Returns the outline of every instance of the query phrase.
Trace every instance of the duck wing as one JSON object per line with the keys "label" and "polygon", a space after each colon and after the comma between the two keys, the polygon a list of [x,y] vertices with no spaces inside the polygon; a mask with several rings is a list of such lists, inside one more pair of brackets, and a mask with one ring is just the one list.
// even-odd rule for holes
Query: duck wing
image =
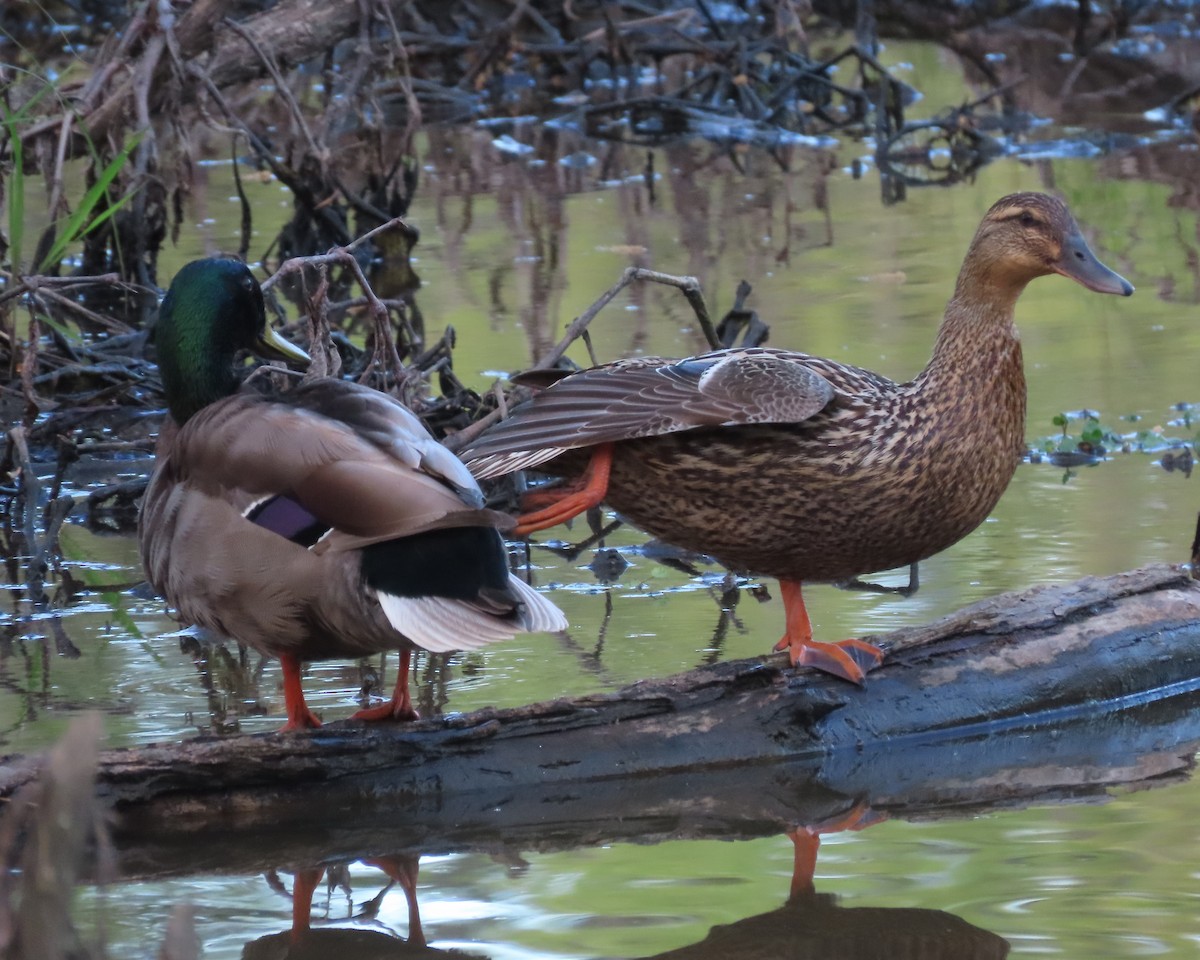
{"label": "duck wing", "polygon": [[506,515],[483,509],[483,497],[474,479],[460,461],[433,438],[413,413],[387,395],[350,382],[325,379],[301,385],[280,400],[244,392],[207,408],[191,418],[174,439],[173,458],[177,479],[236,503],[248,519],[321,552],[352,549],[446,527],[479,526],[506,528],[512,524]]}
{"label": "duck wing", "polygon": [[619,361],[565,376],[513,409],[510,415],[458,453],[477,478],[494,477],[543,463],[570,449],[700,428],[751,424],[804,422],[827,408],[840,393],[817,366],[830,364],[804,354],[763,347],[720,351],[678,361],[655,357]]}

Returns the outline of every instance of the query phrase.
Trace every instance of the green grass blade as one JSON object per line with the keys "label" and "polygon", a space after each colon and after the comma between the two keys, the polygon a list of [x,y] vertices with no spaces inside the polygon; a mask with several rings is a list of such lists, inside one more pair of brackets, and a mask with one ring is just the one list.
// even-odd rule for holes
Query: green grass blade
{"label": "green grass blade", "polygon": [[38,267],[39,272],[44,272],[62,259],[68,247],[91,229],[99,225],[116,213],[133,196],[132,192],[123,196],[92,220],[92,214],[106,195],[108,189],[128,162],[130,154],[140,143],[144,135],[143,131],[134,135],[126,145],[107,165],[72,213],[52,246]]}
{"label": "green grass blade", "polygon": [[77,335],[72,333],[66,326],[59,321],[42,312],[38,316],[39,322],[50,327],[57,332],[66,340],[70,342],[77,340]]}

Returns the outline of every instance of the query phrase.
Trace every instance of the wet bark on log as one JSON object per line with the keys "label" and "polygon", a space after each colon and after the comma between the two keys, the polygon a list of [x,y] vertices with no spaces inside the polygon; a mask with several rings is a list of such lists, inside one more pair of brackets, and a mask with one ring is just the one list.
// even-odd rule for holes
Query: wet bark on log
{"label": "wet bark on log", "polygon": [[[728,662],[663,679],[642,681],[615,693],[426,720],[407,726],[384,727],[344,721],[305,734],[273,734],[104,751],[100,758],[98,788],[126,828],[276,825],[349,803],[386,800],[389,808],[460,799],[468,806],[496,793],[551,798],[601,791],[600,784],[647,784],[646,777],[683,777],[740,764],[789,761],[847,765],[878,747],[891,751],[958,737],[1057,724],[1171,696],[1200,686],[1200,588],[1182,567],[1159,565],[1118,575],[1035,589],[983,601],[928,626],[875,637],[889,653],[864,690],[810,671],[788,669],[783,655]],[[7,796],[36,774],[39,758],[9,757],[0,764],[0,796]]]}

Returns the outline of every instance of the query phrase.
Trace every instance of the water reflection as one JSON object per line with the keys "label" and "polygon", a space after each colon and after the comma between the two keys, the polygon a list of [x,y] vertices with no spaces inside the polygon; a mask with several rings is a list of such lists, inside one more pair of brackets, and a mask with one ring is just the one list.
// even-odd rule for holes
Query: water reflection
{"label": "water reflection", "polygon": [[[307,951],[346,950],[356,956],[424,955],[407,951],[467,946],[468,952],[494,956],[648,956],[648,951],[614,950],[601,933],[623,928],[645,943],[648,925],[664,924],[654,941],[675,940],[653,956],[918,957],[1004,957],[1014,923],[998,902],[990,911],[982,888],[964,899],[956,890],[961,878],[982,871],[1023,872],[1013,865],[1033,856],[1055,881],[1035,884],[1039,908],[1014,926],[1050,938],[1052,903],[1071,902],[1076,888],[1097,894],[1113,881],[1093,877],[1087,864],[1109,839],[1081,837],[1081,847],[1052,846],[1037,805],[1069,799],[1111,800],[1115,786],[1149,788],[1184,781],[1200,744],[1200,692],[1117,713],[1091,713],[1054,725],[932,743],[893,744],[809,760],[515,791],[482,787],[478,791],[433,793],[396,802],[384,773],[367,776],[370,786],[327,783],[277,795],[261,817],[209,813],[201,828],[152,810],[126,809],[116,838],[129,890],[168,890],[172,877],[207,877],[191,888],[199,899],[199,933],[207,943],[234,930],[220,904],[232,895],[242,904],[236,928],[253,934],[244,956],[315,956]],[[703,898],[696,883],[726,883],[764,866],[737,853],[765,840],[776,853],[789,836],[793,846],[790,875],[762,877],[756,886]],[[903,823],[919,827],[923,852],[892,860],[875,852],[876,835]],[[830,875],[843,891],[868,877],[886,899],[832,897]],[[980,816],[1023,809],[1006,815],[1007,833],[993,851],[982,838],[995,832]],[[422,852],[434,851],[419,897],[435,907],[432,923],[418,908],[418,862]],[[634,850],[628,873],[606,869],[602,851]],[[838,867],[822,874],[820,847],[829,840]],[[939,895],[928,889],[930,856],[942,877]],[[257,893],[240,893],[241,877],[259,874]],[[324,872],[326,897],[314,914],[311,904]],[[688,943],[677,938],[699,924],[707,933]],[[673,922],[683,898],[694,921]],[[952,896],[957,906],[939,909],[938,895]],[[564,911],[582,921],[563,927]],[[762,911],[764,895],[781,905]],[[293,904],[286,912],[277,908],[283,895]]]}
{"label": "water reflection", "polygon": [[[831,960],[875,960],[879,958],[915,960],[1002,960],[1010,949],[1003,937],[974,926],[949,912],[931,909],[842,906],[837,897],[817,891],[814,878],[820,833],[870,826],[870,813],[858,805],[843,819],[790,832],[796,850],[794,873],[785,902],[775,909],[711,928],[704,940],[648,956],[644,960],[765,958]],[[447,956],[478,958],[487,954],[429,947],[421,922],[417,891],[419,857],[410,854],[370,859],[362,862],[383,872],[389,880],[369,899],[356,906],[349,861],[295,869],[290,895],[276,870],[266,873],[267,885],[292,900],[292,921],[289,929],[258,938],[243,947],[243,960],[304,960],[335,955],[351,960]],[[386,927],[378,919],[382,900],[397,885],[407,903],[406,934],[362,927]],[[316,909],[320,919],[313,920],[313,900],[322,879],[327,878],[323,907]],[[335,894],[346,903],[340,912],[333,906]],[[332,923],[353,923],[354,927],[332,927]],[[646,903],[646,914],[654,913],[653,903]]]}
{"label": "water reflection", "polygon": [[1003,960],[1010,951],[1006,939],[969,923],[949,912],[931,909],[841,906],[836,897],[809,889],[794,890],[782,907],[712,929],[704,941],[655,955],[653,960],[707,960],[751,958],[778,958],[782,960],[894,960]]}
{"label": "water reflection", "polygon": [[[193,682],[203,693],[207,706],[207,711],[189,710],[184,719],[197,733],[221,736],[246,732],[245,721],[277,717],[281,698],[276,694],[274,678],[267,680],[266,673],[272,658],[259,654],[242,644],[224,639],[199,628],[190,628],[178,632],[179,650],[194,666]],[[444,714],[449,698],[449,686],[457,671],[471,677],[480,658],[476,656],[435,654],[422,650],[416,661],[415,704],[421,716],[434,717]],[[386,652],[371,658],[323,665],[323,677],[337,676],[343,689],[355,691],[353,701],[362,706],[370,705],[372,698],[389,697],[394,681],[395,660]]]}
{"label": "water reflection", "polygon": [[[207,724],[197,724],[199,731],[220,735],[240,732],[240,717],[253,715],[266,716],[270,708],[263,701],[261,686],[267,658],[254,654],[244,645],[230,643],[202,632],[180,635],[179,650],[191,659],[196,671],[196,679],[206,696],[208,709]],[[195,723],[194,715],[187,718]]]}
{"label": "water reflection", "polygon": [[[458,950],[446,951],[428,947],[421,925],[416,889],[419,858],[413,855],[398,855],[365,861],[384,873],[389,880],[374,896],[356,908],[347,863],[334,863],[294,870],[292,890],[289,894],[276,871],[267,873],[267,883],[292,900],[292,923],[288,930],[259,938],[247,944],[241,953],[244,960],[304,960],[337,956],[346,960],[385,960],[389,958],[433,958],[451,955],[469,960],[483,956]],[[395,886],[399,886],[407,902],[407,934],[402,937],[390,931],[325,927],[319,924],[337,922],[330,903],[335,889],[346,896],[348,918],[359,924],[385,926],[376,920],[382,900]],[[328,877],[323,918],[314,927],[312,902],[323,877]]]}

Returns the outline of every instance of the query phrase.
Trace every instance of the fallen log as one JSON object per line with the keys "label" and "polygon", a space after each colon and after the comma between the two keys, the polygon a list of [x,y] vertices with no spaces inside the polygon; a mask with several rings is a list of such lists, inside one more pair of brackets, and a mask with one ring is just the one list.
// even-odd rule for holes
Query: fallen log
{"label": "fallen log", "polygon": [[122,879],[136,880],[209,874],[253,874],[291,866],[350,862],[400,854],[484,853],[512,859],[526,852],[550,852],[621,843],[651,844],[691,839],[747,840],[779,835],[803,825],[818,833],[857,818],[857,828],[882,819],[933,820],[956,819],[988,811],[1059,802],[1104,802],[1117,788],[1138,789],[1177,783],[1191,775],[1200,743],[1200,691],[1194,690],[1143,705],[1034,728],[1017,728],[894,747],[884,745],[822,758],[710,768],[634,778],[613,778],[565,787],[561,784],[422,795],[400,804],[387,792],[331,805],[329,791],[316,790],[286,822],[216,828],[215,819],[196,832],[169,822],[142,823],[133,808],[126,812],[117,841]]}
{"label": "fallen log", "polygon": [[[350,802],[446,806],[453,797],[469,807],[488,795],[572,796],[598,792],[598,783],[646,785],[651,775],[683,777],[742,764],[791,762],[822,771],[852,770],[879,748],[888,752],[1012,729],[1033,729],[1172,697],[1200,687],[1200,589],[1184,567],[1159,565],[1109,577],[1089,577],[1067,585],[1040,587],[979,602],[928,626],[872,638],[887,650],[887,660],[863,690],[814,672],[790,670],[783,655],[727,662],[663,679],[642,681],[614,693],[442,717],[394,727],[343,721],[303,734],[269,734],[103,751],[98,764],[98,795],[116,811],[120,828],[139,833],[161,829],[242,828],[306,818],[314,808],[336,809]],[[0,761],[0,798],[36,776],[40,757],[7,757]]]}

